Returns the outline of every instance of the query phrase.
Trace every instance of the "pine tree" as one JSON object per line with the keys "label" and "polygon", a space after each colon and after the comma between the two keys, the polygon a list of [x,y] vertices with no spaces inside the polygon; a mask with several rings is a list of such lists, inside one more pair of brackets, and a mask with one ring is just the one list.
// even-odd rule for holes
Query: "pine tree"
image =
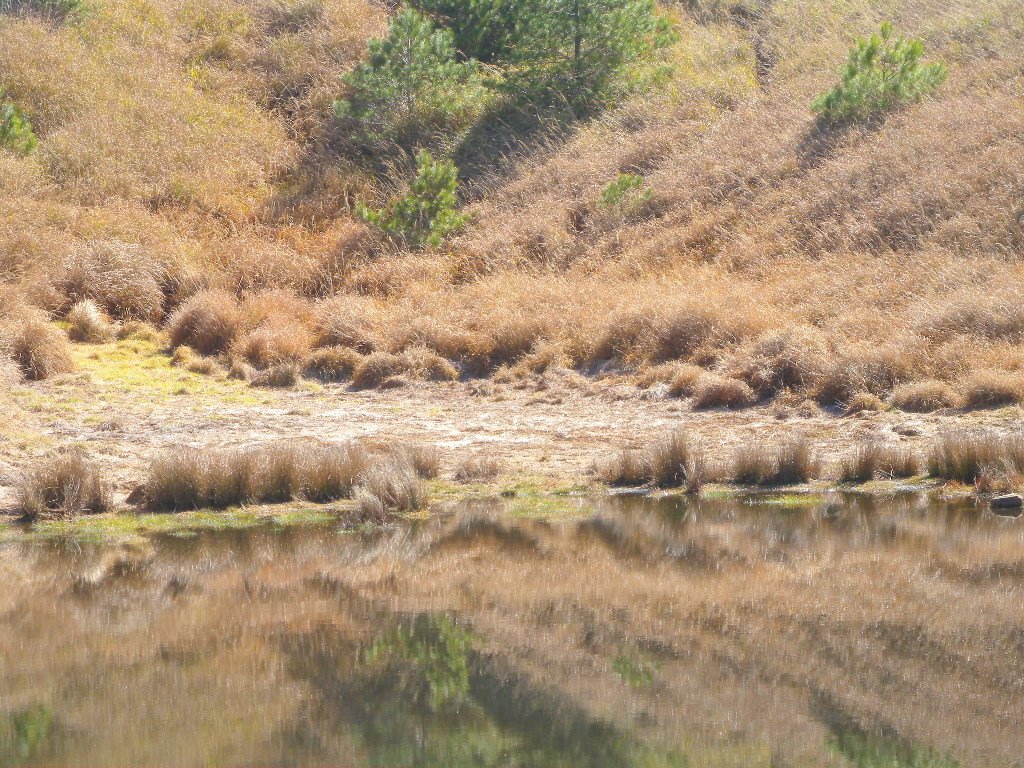
{"label": "pine tree", "polygon": [[655,16],[654,0],[528,0],[513,57],[513,66],[508,77],[508,85],[517,90],[525,90],[531,97],[563,102],[569,106],[576,116],[581,116],[615,99],[627,85],[625,74],[629,66],[641,60],[671,39],[670,29]]}
{"label": "pine tree", "polygon": [[431,21],[413,9],[406,8],[394,16],[386,38],[369,42],[369,60],[357,67],[346,80],[351,89],[351,98],[334,103],[338,116],[355,118],[366,140],[394,142],[406,150],[431,145],[471,121],[479,105],[476,63],[457,61],[452,32],[436,28]]}
{"label": "pine tree", "polygon": [[447,236],[465,227],[467,217],[457,211],[457,168],[451,160],[434,160],[428,151],[424,150],[417,154],[417,175],[406,194],[392,201],[386,208],[375,210],[361,204],[357,210],[359,216],[377,227],[392,239],[414,249],[439,246]]}
{"label": "pine tree", "polygon": [[868,38],[860,38],[851,50],[840,83],[814,101],[811,108],[827,123],[840,123],[873,119],[900,107],[919,101],[940,86],[949,74],[946,67],[940,63],[925,64],[920,61],[925,49],[919,40],[894,36],[892,25],[887,22],[882,24],[879,32]]}

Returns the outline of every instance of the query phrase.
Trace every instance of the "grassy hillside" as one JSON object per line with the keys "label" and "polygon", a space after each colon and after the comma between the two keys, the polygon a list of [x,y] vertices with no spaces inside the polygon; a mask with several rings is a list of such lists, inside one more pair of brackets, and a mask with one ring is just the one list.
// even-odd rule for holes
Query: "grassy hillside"
{"label": "grassy hillside", "polygon": [[[412,254],[385,241],[353,214],[355,200],[380,203],[410,176],[402,163],[383,172],[356,154],[329,106],[371,39],[384,33],[387,11],[363,0],[96,0],[79,22],[61,23],[24,13],[0,17],[0,87],[32,120],[40,143],[27,158],[0,149],[0,280],[7,284],[7,318],[32,316],[29,303],[59,319],[78,299],[93,298],[115,320],[139,319],[169,325],[174,339],[220,356],[215,367],[244,375],[283,363],[369,386],[396,375],[447,378],[463,375],[530,376],[558,364],[594,374],[629,374],[645,387],[660,382],[703,405],[745,404],[791,390],[829,404],[887,398],[908,409],[1018,402],[1024,398],[1024,315],[1021,258],[1024,253],[1024,8],[1015,0],[856,0],[823,4],[795,0],[667,3],[662,7],[678,31],[669,80],[589,122],[521,135],[507,122],[464,163],[463,203],[472,223],[440,249]],[[808,104],[836,81],[852,39],[885,21],[923,41],[929,58],[945,62],[950,77],[934,96],[871,126],[825,133],[818,130]],[[623,172],[643,177],[639,205],[604,206],[601,192]]]}

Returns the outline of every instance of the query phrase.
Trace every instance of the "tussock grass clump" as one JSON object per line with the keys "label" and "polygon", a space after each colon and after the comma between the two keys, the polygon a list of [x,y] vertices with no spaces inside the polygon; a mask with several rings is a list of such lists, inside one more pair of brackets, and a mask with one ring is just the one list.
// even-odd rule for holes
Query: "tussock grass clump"
{"label": "tussock grass clump", "polygon": [[659,487],[682,487],[692,492],[698,491],[706,477],[706,465],[702,448],[691,441],[685,433],[676,431],[668,434],[640,450],[625,449],[611,460],[596,467],[597,478],[611,486],[640,486],[649,484]]}
{"label": "tussock grass clump", "polygon": [[223,290],[205,290],[191,297],[172,315],[168,322],[171,347],[187,345],[204,355],[216,354],[227,351],[239,332],[242,319],[240,308],[234,295]]}
{"label": "tussock grass clump", "polygon": [[812,388],[815,399],[822,405],[843,405],[859,393],[865,392],[879,396],[885,395],[897,385],[914,377],[914,372],[910,357],[906,350],[895,348],[857,349],[847,351],[828,364],[817,379]]}
{"label": "tussock grass clump", "polygon": [[740,380],[711,374],[707,374],[698,379],[694,388],[692,405],[694,409],[726,408],[730,409],[743,408],[753,405],[756,401],[756,396],[749,385]]}
{"label": "tussock grass clump", "polygon": [[653,444],[648,450],[648,458],[651,480],[657,487],[684,487],[693,492],[698,491],[705,477],[705,464],[702,450],[697,446],[682,432],[677,431],[669,434]]}
{"label": "tussock grass clump", "polygon": [[859,413],[872,412],[885,410],[886,406],[884,402],[878,396],[868,392],[860,392],[853,395],[846,404],[844,412],[847,416]]}
{"label": "tussock grass clump", "polygon": [[249,503],[280,503],[299,498],[321,503],[352,497],[357,482],[370,465],[370,453],[360,445],[304,445],[284,443],[252,448],[243,448],[219,451],[205,451],[194,448],[175,448],[158,454],[152,461],[144,488],[148,507],[158,511],[181,511],[208,507],[220,508]]}
{"label": "tussock grass clump", "polygon": [[892,393],[890,397],[890,404],[896,408],[904,411],[921,413],[957,407],[959,400],[954,390],[945,382],[928,379],[898,386]]}
{"label": "tussock grass clump", "polygon": [[341,294],[317,305],[313,321],[313,327],[316,345],[322,347],[335,346],[353,349],[363,354],[369,354],[375,351],[379,344],[377,336],[377,325],[380,321],[380,309],[374,300],[363,296]]}
{"label": "tussock grass clump", "polygon": [[969,484],[975,483],[981,475],[994,472],[1024,474],[1024,439],[1020,436],[1002,436],[991,433],[961,433],[944,434],[930,451],[927,461],[927,473],[933,477]]}
{"label": "tussock grass clump", "polygon": [[362,363],[364,358],[360,353],[353,349],[342,346],[329,346],[312,351],[303,363],[303,374],[308,377],[319,379],[326,382],[340,382],[349,380]]}
{"label": "tussock grass clump", "polygon": [[296,386],[300,380],[300,372],[298,366],[292,363],[285,363],[262,370],[254,371],[248,378],[249,382],[253,387],[276,388],[290,388]]}
{"label": "tussock grass clump", "polygon": [[1016,404],[1024,401],[1024,376],[1019,372],[985,370],[972,373],[962,384],[964,407],[976,409]]}
{"label": "tussock grass clump", "polygon": [[370,467],[360,478],[355,494],[355,498],[359,511],[366,516],[379,517],[389,511],[416,511],[425,508],[428,502],[427,490],[410,461],[401,457],[379,462]]}
{"label": "tussock grass clump", "polygon": [[788,440],[780,446],[772,448],[761,445],[750,445],[739,448],[733,458],[731,477],[734,482],[746,485],[778,486],[806,483],[820,475],[821,467],[819,458],[808,440],[804,437],[796,437]]}
{"label": "tussock grass clump", "polygon": [[79,452],[50,457],[28,473],[18,488],[18,502],[20,510],[29,519],[52,516],[72,517],[81,514],[93,514],[105,512],[112,508],[111,490],[96,464]]}
{"label": "tussock grass clump", "polygon": [[74,371],[75,365],[69,345],[67,335],[51,324],[40,313],[28,313],[0,319],[0,351],[12,360],[26,379],[37,381]]}
{"label": "tussock grass clump", "polygon": [[598,465],[595,470],[597,476],[600,481],[612,486],[641,486],[651,481],[651,473],[648,458],[643,450],[625,449],[612,459]]}
{"label": "tussock grass clump", "polygon": [[293,319],[276,316],[272,321],[242,335],[232,344],[232,354],[242,358],[251,365],[259,369],[264,369],[285,364],[295,364],[306,358],[310,351],[311,341],[309,331],[299,322]]}
{"label": "tussock grass clump", "polygon": [[400,353],[375,352],[364,358],[352,375],[352,386],[358,389],[364,389],[384,386],[395,381],[404,376],[415,380],[438,381],[453,381],[459,378],[459,371],[447,360],[431,350],[422,348],[413,348]]}
{"label": "tussock grass clump", "polygon": [[120,320],[138,320],[157,323],[164,317],[165,285],[171,282],[167,265],[141,246],[116,240],[88,242],[70,251],[60,260],[54,279],[54,287],[64,296],[68,306],[86,300],[93,301],[109,315]]}
{"label": "tussock grass clump", "polygon": [[839,476],[840,482],[866,482],[879,477],[911,477],[919,473],[920,467],[917,457],[910,449],[870,442],[858,446],[853,455],[844,459],[841,465]]}
{"label": "tussock grass clump", "polygon": [[101,343],[109,341],[116,335],[116,328],[109,320],[97,304],[91,300],[85,300],[75,304],[67,314],[68,330],[68,335],[73,341],[93,343]]}
{"label": "tussock grass clump", "polygon": [[403,457],[411,463],[418,476],[427,479],[435,479],[441,472],[441,457],[440,452],[435,446],[422,444],[411,444],[398,449],[397,455]]}
{"label": "tussock grass clump", "polygon": [[461,483],[490,482],[496,479],[501,472],[502,466],[500,461],[492,457],[479,456],[469,458],[461,462],[454,473],[454,480]]}

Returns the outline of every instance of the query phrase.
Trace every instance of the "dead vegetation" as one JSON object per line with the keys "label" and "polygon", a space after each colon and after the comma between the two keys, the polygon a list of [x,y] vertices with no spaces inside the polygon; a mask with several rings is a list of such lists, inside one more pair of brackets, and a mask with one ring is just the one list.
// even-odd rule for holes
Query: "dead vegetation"
{"label": "dead vegetation", "polygon": [[1018,436],[1009,436],[980,432],[960,432],[943,435],[931,449],[927,462],[928,474],[934,477],[972,485],[987,476],[1024,476],[1024,438]]}
{"label": "dead vegetation", "polygon": [[596,467],[596,475],[604,483],[614,486],[635,486],[650,485],[663,488],[680,487],[690,492],[698,492],[706,479],[706,466],[702,448],[681,432],[672,432],[640,450],[628,449],[622,451],[616,457]]}
{"label": "dead vegetation", "polygon": [[25,517],[31,520],[48,517],[72,517],[83,514],[93,514],[106,512],[112,508],[111,490],[96,464],[79,452],[71,452],[47,457],[26,473],[18,488],[18,508]]}
{"label": "dead vegetation", "polygon": [[290,442],[232,449],[212,450],[184,447],[167,450],[153,457],[143,489],[146,507],[155,511],[177,512],[207,508],[219,509],[248,504],[272,504],[300,500],[322,503],[355,498],[361,509],[367,509],[372,498],[379,511],[416,510],[426,505],[427,491],[418,478],[435,476],[439,469],[439,458],[434,449],[413,445],[382,453],[359,443],[339,445]]}
{"label": "dead vegetation", "polygon": [[[856,2],[842,15],[800,3],[776,6],[759,21],[758,45],[777,54],[770,87],[762,91],[749,37],[729,19],[688,6],[673,13],[680,37],[669,82],[560,137],[525,145],[511,166],[474,180],[463,201],[472,221],[466,232],[431,254],[406,253],[376,238],[350,213],[355,200],[379,203],[405,176],[377,179],[343,150],[327,116],[341,80],[385,23],[385,7],[362,0],[328,0],[302,12],[243,3],[159,3],[144,18],[115,2],[82,21],[84,34],[17,16],[0,31],[0,62],[5,91],[32,116],[41,150],[29,158],[0,157],[5,186],[0,193],[0,281],[49,318],[67,319],[77,335],[98,332],[74,307],[90,301],[110,320],[163,323],[172,344],[221,357],[217,367],[264,383],[287,382],[292,370],[362,388],[493,375],[528,377],[551,367],[569,367],[597,377],[624,374],[661,385],[698,408],[738,408],[788,393],[854,412],[885,401],[905,410],[994,407],[1022,402],[1024,318],[1020,305],[1024,120],[1019,107],[1019,64],[1024,28],[1015,0]],[[873,29],[884,16],[924,42],[952,71],[941,93],[877,126],[822,143],[807,104],[829,82],[854,35]],[[640,175],[654,198],[638,215],[604,221],[594,214],[602,188],[623,171]],[[34,323],[18,336],[18,365],[29,378],[41,378],[68,368],[55,339]]]}
{"label": "dead vegetation", "polygon": [[453,478],[456,482],[465,483],[484,483],[493,482],[500,474],[502,469],[501,462],[491,457],[477,456],[466,459],[459,464],[454,473]]}
{"label": "dead vegetation", "polygon": [[876,479],[903,478],[916,476],[920,471],[920,463],[914,452],[907,448],[883,444],[876,442],[870,442],[857,446],[852,456],[847,457],[842,461],[838,478],[842,483],[862,483]]}

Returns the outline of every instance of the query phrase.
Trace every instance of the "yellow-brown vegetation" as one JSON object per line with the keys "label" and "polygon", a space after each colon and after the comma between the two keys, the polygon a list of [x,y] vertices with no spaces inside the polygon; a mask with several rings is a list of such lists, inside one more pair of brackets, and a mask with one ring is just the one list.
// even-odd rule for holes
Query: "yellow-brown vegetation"
{"label": "yellow-brown vegetation", "polygon": [[[735,406],[790,391],[846,407],[868,394],[916,409],[949,406],[948,384],[970,408],[1018,402],[1024,362],[1020,256],[1024,247],[1024,113],[1020,108],[1023,15],[1017,0],[854,2],[839,9],[804,3],[775,3],[758,19],[756,34],[714,9],[674,12],[680,39],[669,56],[675,72],[666,84],[558,137],[526,137],[517,161],[473,178],[465,202],[472,223],[437,252],[409,254],[375,236],[350,213],[354,199],[379,202],[405,178],[373,178],[333,133],[329,103],[386,19],[385,7],[362,0],[333,0],[297,5],[248,0],[109,0],[76,27],[17,16],[0,28],[0,86],[32,117],[39,149],[27,158],[0,151],[0,278],[27,303],[61,318],[78,302],[91,300],[112,319],[166,322],[172,345],[188,344],[202,354],[232,354],[258,370],[293,364],[365,388],[409,378],[445,379],[569,366],[594,375],[662,371],[673,395],[696,395],[695,406]],[[950,67],[950,79],[935,96],[871,127],[822,138],[807,104],[834,80],[851,39],[888,18]],[[595,207],[602,187],[622,172],[641,174],[654,197],[637,215],[607,220]],[[67,367],[32,352],[57,345],[36,323],[19,333],[19,366],[32,378]],[[708,370],[715,378],[700,378],[682,364]],[[342,357],[340,346],[369,357]]]}

